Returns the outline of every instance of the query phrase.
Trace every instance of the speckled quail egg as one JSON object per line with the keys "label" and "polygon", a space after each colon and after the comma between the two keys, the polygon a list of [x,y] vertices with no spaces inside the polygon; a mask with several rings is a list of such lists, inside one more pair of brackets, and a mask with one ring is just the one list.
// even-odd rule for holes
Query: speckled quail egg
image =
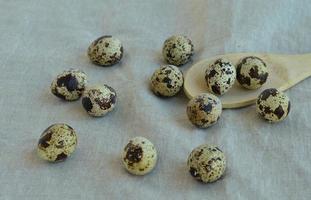
{"label": "speckled quail egg", "polygon": [[257,89],[261,87],[266,81],[268,77],[268,69],[265,62],[261,59],[257,57],[251,56],[243,58],[239,63],[238,63],[236,71],[237,71],[237,79],[240,84],[244,87],[248,89]]}
{"label": "speckled quail egg", "polygon": [[188,62],[193,54],[194,50],[193,45],[190,39],[189,39],[185,36],[178,35],[174,35],[165,40],[162,51],[163,56],[166,62],[173,65],[179,66],[184,64]]}
{"label": "speckled quail egg", "polygon": [[156,95],[169,97],[172,96],[176,95],[182,88],[183,84],[183,75],[181,71],[175,66],[171,65],[164,65],[157,69],[153,74],[151,78],[151,88],[152,90]]}
{"label": "speckled quail egg", "polygon": [[288,97],[282,92],[274,88],[270,88],[265,90],[258,96],[256,104],[256,111],[265,119],[271,122],[278,122],[283,120],[286,118],[290,111],[290,101]]}
{"label": "speckled quail egg", "polygon": [[187,114],[190,121],[196,126],[200,128],[206,128],[213,125],[214,124],[218,121],[222,112],[222,106],[221,102],[218,97],[212,94],[207,93],[203,93],[196,96],[189,101],[187,105]]}
{"label": "speckled quail egg", "polygon": [[123,53],[123,48],[122,44],[120,40],[111,36],[103,36],[93,41],[95,42],[92,42],[88,49],[88,55],[91,61],[95,64],[103,66],[109,66],[117,63],[122,59]]}
{"label": "speckled quail egg", "polygon": [[59,123],[58,124],[54,124],[49,127],[44,131],[40,137],[38,144],[37,151],[38,155],[43,159],[52,162],[56,162],[65,160],[68,157],[74,152],[77,144],[77,136],[75,130],[67,124]]}
{"label": "speckled quail egg", "polygon": [[124,166],[126,170],[132,174],[137,175],[144,175],[152,171],[155,166],[157,162],[157,153],[156,149],[152,143],[147,139],[143,137],[136,137],[131,139],[127,145],[125,146],[122,157]]}
{"label": "speckled quail egg", "polygon": [[65,71],[57,76],[52,82],[50,88],[52,93],[56,96],[62,99],[70,101],[76,100],[80,98],[84,90],[87,83],[87,79],[86,74],[82,71],[75,69],[71,69],[66,71]]}
{"label": "speckled quail egg", "polygon": [[192,176],[198,180],[202,182],[207,183],[213,182],[219,179],[224,174],[226,167],[226,159],[224,153],[217,147],[213,145],[209,145],[205,144],[201,145],[193,150],[189,155],[187,163],[189,171]]}
{"label": "speckled quail egg", "polygon": [[115,108],[116,100],[117,96],[115,90],[111,87],[105,84],[104,85],[91,87],[85,90],[82,97],[82,105],[89,115],[97,117],[106,115],[107,113],[111,111]]}
{"label": "speckled quail egg", "polygon": [[205,78],[207,85],[209,93],[210,92],[217,95],[222,95],[228,91],[233,85],[236,79],[236,70],[233,64],[227,60],[222,58],[221,59],[217,59],[215,62],[208,66],[205,73]]}

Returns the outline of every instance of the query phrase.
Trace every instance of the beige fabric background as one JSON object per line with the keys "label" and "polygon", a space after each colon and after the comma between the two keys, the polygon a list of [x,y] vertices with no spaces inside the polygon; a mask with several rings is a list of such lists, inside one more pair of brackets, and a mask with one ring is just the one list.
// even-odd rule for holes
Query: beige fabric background
{"label": "beige fabric background", "polygon": [[[292,110],[286,121],[278,124],[269,124],[258,118],[253,106],[234,110],[224,110],[221,118],[217,125],[205,130],[196,129],[189,123],[185,111],[187,100],[183,93],[176,97],[168,99],[161,99],[154,96],[148,88],[148,80],[154,70],[162,64],[161,49],[164,40],[172,34],[184,34],[192,38],[195,48],[195,55],[192,62],[180,68],[185,71],[192,64],[202,59],[218,54],[248,51],[293,54],[311,52],[311,0],[164,0],[160,1],[134,0],[121,1],[112,0],[64,1],[16,0],[12,1],[0,0],[0,107],[1,111],[0,130],[0,200],[21,199],[218,199],[311,199],[310,123],[311,109],[311,79],[307,79],[287,92],[292,102]],[[118,93],[118,104],[116,110],[103,118],[94,119],[85,113],[79,101],[70,103],[61,101],[49,93],[50,81],[60,72],[71,67],[80,68],[88,74],[90,84],[106,83],[115,88]],[[37,157],[35,151],[37,141],[42,131],[51,124],[58,122],[66,122],[77,130],[79,138],[78,148],[74,155],[65,162],[56,164],[46,163]],[[213,143],[219,145],[228,157],[228,168],[225,178],[213,184],[204,185],[194,180],[186,170],[186,159],[191,150],[202,143]],[[125,172],[121,165],[120,154],[128,139],[135,136],[146,136],[158,147],[159,158],[157,167],[150,175],[142,177],[134,177]],[[126,53],[121,63],[111,68],[103,68],[92,65],[85,54],[89,43],[103,34],[110,34],[122,39]]]}

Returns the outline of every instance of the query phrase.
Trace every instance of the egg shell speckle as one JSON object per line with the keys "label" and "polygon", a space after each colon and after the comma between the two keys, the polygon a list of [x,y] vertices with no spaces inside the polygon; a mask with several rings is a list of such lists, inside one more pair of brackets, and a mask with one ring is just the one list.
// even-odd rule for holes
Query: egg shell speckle
{"label": "egg shell speckle", "polygon": [[257,89],[261,87],[267,80],[269,73],[268,74],[268,69],[265,62],[261,59],[257,57],[251,56],[243,58],[238,64],[237,67],[237,79],[240,84],[244,87],[248,89]]}
{"label": "egg shell speckle", "polygon": [[207,82],[208,91],[214,94],[218,95],[222,95],[228,91],[233,85],[236,79],[236,70],[233,64],[227,60],[225,59],[218,59],[213,63],[206,69],[205,76],[206,84]]}
{"label": "egg shell speckle", "polygon": [[49,127],[44,131],[40,137],[38,144],[37,151],[38,155],[43,159],[52,162],[57,162],[65,160],[68,157],[74,152],[77,144],[77,136],[75,131],[73,128],[66,124],[58,123],[60,124],[54,124]]}
{"label": "egg shell speckle", "polygon": [[120,40],[111,36],[103,36],[93,41],[95,42],[92,42],[88,49],[88,55],[91,61],[95,64],[103,66],[110,66],[117,63],[122,59],[123,55],[123,48],[122,44]]}
{"label": "egg shell speckle", "polygon": [[258,97],[256,103],[256,110],[262,117],[270,122],[278,122],[284,120],[288,115],[290,111],[290,101],[288,97],[282,92],[274,88],[270,88],[263,91]]}
{"label": "egg shell speckle", "polygon": [[117,96],[115,90],[111,87],[105,84],[101,86],[96,86],[88,88],[83,94],[82,99],[82,105],[89,115],[97,117],[103,116],[114,109],[115,108],[116,100]]}
{"label": "egg shell speckle", "polygon": [[207,128],[215,124],[219,119],[222,112],[222,106],[221,102],[218,97],[212,94],[207,93],[203,93],[198,95],[190,100],[187,105],[187,113],[188,117],[191,122],[191,123],[200,128]]}
{"label": "egg shell speckle", "polygon": [[143,137],[136,137],[131,139],[127,145],[125,147],[122,156],[123,163],[126,170],[132,174],[137,175],[144,175],[152,171],[154,168],[157,162],[157,153],[156,149],[152,143],[147,139]]}
{"label": "egg shell speckle", "polygon": [[188,62],[192,56],[194,52],[194,48],[192,43],[190,39],[189,39],[185,36],[177,35],[173,35],[175,36],[172,36],[166,40],[165,40],[162,51],[162,54],[166,62],[173,65],[179,66],[184,64]]}
{"label": "egg shell speckle", "polygon": [[71,69],[66,71],[65,71],[57,76],[52,82],[50,87],[52,94],[53,94],[58,97],[65,100],[70,101],[76,100],[80,98],[82,94],[85,89],[87,82],[87,78],[86,74],[82,71],[75,69]]}
{"label": "egg shell speckle", "polygon": [[166,65],[162,66],[154,72],[151,78],[151,88],[152,90],[156,95],[169,97],[172,96],[176,95],[182,88],[184,79],[183,76],[182,72],[175,66],[171,65]]}
{"label": "egg shell speckle", "polygon": [[210,145],[204,144],[194,149],[190,154],[188,158],[187,165],[190,173],[193,177],[202,182],[207,183],[213,182],[219,179],[224,174],[226,167],[226,158],[224,154],[219,148],[214,145]]}

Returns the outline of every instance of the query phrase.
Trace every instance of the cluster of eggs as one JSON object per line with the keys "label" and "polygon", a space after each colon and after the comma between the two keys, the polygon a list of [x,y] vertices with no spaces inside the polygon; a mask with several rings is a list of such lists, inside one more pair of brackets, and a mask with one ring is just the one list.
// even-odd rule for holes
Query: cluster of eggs
{"label": "cluster of eggs", "polygon": [[[267,81],[269,74],[267,64],[261,58],[253,56],[248,56],[240,60],[236,66],[226,59],[222,58],[216,60],[207,67],[204,75],[207,88],[206,93],[199,94],[190,100],[187,105],[187,116],[192,124],[200,128],[208,128],[218,121],[222,112],[222,103],[218,96],[222,95],[229,91],[237,80],[238,84],[248,90],[253,90],[261,88]],[[170,97],[176,95],[183,87],[183,73],[178,67],[188,62],[193,54],[194,50],[191,40],[184,36],[173,36],[165,41],[163,48],[163,56],[169,65],[164,65],[157,69],[155,71],[151,77],[150,83],[152,91],[159,96]],[[217,148],[213,148],[208,145],[203,145],[193,150],[188,159],[188,168],[192,176],[204,182],[211,182],[220,178],[225,170],[226,163],[224,153]],[[274,88],[270,88],[261,92],[256,101],[256,109],[257,113],[269,122],[278,122],[284,120],[290,112],[290,100],[284,93]],[[208,169],[213,169],[211,175],[205,171]],[[208,163],[213,163],[212,167],[207,166]],[[212,178],[207,177],[212,176]]]}
{"label": "cluster of eggs", "polygon": [[[69,101],[73,101],[77,100],[82,96],[82,105],[83,107],[89,115],[96,117],[104,116],[105,115],[114,109],[116,102],[117,95],[115,90],[113,88],[106,84],[101,85],[87,86],[87,75],[83,71],[75,69],[70,69],[65,71],[60,74],[52,81],[51,88],[51,92],[56,96],[62,99]],[[121,41],[111,36],[102,36],[91,43],[88,49],[87,53],[91,61],[95,64],[103,66],[109,66],[118,63],[121,59],[123,55],[123,47]]]}
{"label": "cluster of eggs", "polygon": [[[221,100],[218,97],[229,91],[237,80],[238,84],[246,89],[252,90],[261,88],[263,84],[265,84],[269,75],[267,64],[260,58],[253,56],[248,56],[240,60],[236,66],[226,59],[222,58],[216,60],[205,68],[206,70],[204,75],[206,83],[207,89],[206,93],[200,94],[191,99],[187,105],[187,114],[190,121],[196,126],[202,128],[206,128],[216,123],[220,117],[222,110]],[[164,45],[163,56],[165,58],[169,56],[175,58],[179,58],[184,62],[182,62],[177,59],[172,62],[172,59],[168,59],[170,64],[175,64],[175,66],[171,65],[164,65],[155,71],[151,78],[151,87],[155,94],[162,96],[174,96],[182,89],[183,83],[183,74],[177,67],[181,63],[185,63],[184,56],[180,56],[184,53],[184,55],[193,55],[193,46],[189,39],[179,40],[174,40],[176,36],[166,40],[170,45]],[[270,88],[263,91],[258,97],[256,103],[256,111],[265,119],[271,122],[278,122],[284,120],[290,111],[290,102],[288,97],[282,92],[274,88]],[[186,50],[191,48],[182,47],[187,45],[192,47],[191,52],[181,52],[180,49]],[[175,56],[176,47],[178,50]],[[184,40],[184,44],[180,43]]]}
{"label": "cluster of eggs", "polygon": [[[116,100],[117,96],[116,92],[113,88],[106,84],[101,85],[87,86],[87,76],[85,72],[77,69],[70,69],[64,71],[56,76],[56,77],[52,82],[50,87],[51,93],[62,100],[71,101],[75,101],[81,98],[82,106],[89,115],[96,117],[104,116],[115,108]],[[52,162],[56,162],[65,160],[68,157],[74,152],[77,144],[77,135],[75,131],[71,126],[61,123],[52,125],[43,131],[38,142],[37,151],[40,158]],[[91,43],[88,49],[87,53],[92,63],[103,66],[109,66],[118,63],[121,59],[123,55],[123,46],[119,40],[110,36],[102,36]]]}
{"label": "cluster of eggs", "polygon": [[[236,81],[243,87],[247,89],[258,89],[267,81],[268,75],[268,69],[266,64],[261,58],[250,56],[240,60],[236,67],[228,60],[220,58],[215,61],[206,68],[205,77],[207,92],[198,95],[190,100],[187,105],[187,115],[191,123],[200,128],[206,128],[216,123],[220,118],[222,111],[222,105],[220,100],[217,96],[223,95],[230,90]],[[71,101],[77,100],[81,98],[82,106],[89,115],[96,117],[104,116],[115,108],[117,95],[115,90],[107,84],[91,86],[87,86],[87,76],[83,71],[75,69],[70,69],[61,73],[53,80],[50,88],[52,93],[56,96],[64,100]],[[174,96],[182,90],[184,81],[183,72],[178,68],[182,65],[190,61],[194,51],[194,47],[190,39],[185,36],[176,35],[165,40],[162,51],[163,58],[168,64],[162,66],[155,70],[150,79],[151,90],[158,96],[167,97]],[[41,136],[38,143],[38,154],[41,158],[53,162],[63,161],[74,152],[77,144],[77,135],[74,129],[66,124],[53,124],[44,131]],[[206,183],[216,181],[224,174],[226,167],[226,158],[224,154],[217,146],[205,144],[196,148],[190,153],[187,163],[188,169],[191,175],[198,180]],[[155,146],[147,139],[143,137],[136,137],[131,139],[124,148],[122,155],[122,159],[125,169],[129,172],[136,175],[143,175],[149,173],[156,165],[158,156]],[[290,102],[287,96],[276,89],[272,88],[263,91],[259,96],[256,102],[256,109],[259,114],[269,121],[274,122],[280,121],[286,118],[290,110]],[[111,36],[102,36],[91,43],[88,49],[88,55],[92,63],[102,66],[110,66],[117,63],[122,59],[123,53],[123,47],[121,41]]]}
{"label": "cluster of eggs", "polygon": [[[113,88],[105,84],[92,86],[87,86],[88,82],[86,73],[77,69],[69,69],[61,73],[52,81],[50,89],[55,96],[66,101],[74,101],[81,98],[82,105],[88,114],[95,117],[99,117],[105,115],[114,109],[117,97],[116,92]],[[184,80],[182,72],[176,67],[184,64],[188,62],[193,54],[193,46],[191,40],[184,36],[173,36],[165,40],[162,51],[164,59],[170,65],[165,65],[156,70],[151,79],[151,87],[154,93],[161,96],[174,96],[182,89]],[[76,149],[78,139],[76,131],[68,124],[58,123],[50,126],[42,133],[38,142],[37,151],[40,158],[52,162],[58,162],[63,161],[71,155]],[[225,167],[225,157],[221,150],[214,146],[203,145],[193,150],[189,156],[187,164],[191,175],[203,182],[212,182],[216,180],[223,174]],[[158,156],[155,146],[147,139],[143,137],[135,137],[130,140],[123,149],[122,158],[123,164],[126,170],[132,174],[137,175],[144,175],[152,171],[156,165]],[[92,63],[103,66],[109,66],[118,63],[121,59],[123,55],[123,46],[119,40],[110,36],[102,36],[91,43],[87,53]],[[206,169],[202,169],[203,165]]]}
{"label": "cluster of eggs", "polygon": [[[195,125],[202,128],[206,128],[214,124],[215,124],[215,119],[220,117],[222,108],[221,107],[221,102],[217,96],[221,96],[230,90],[235,82],[236,81],[243,87],[250,90],[259,89],[266,82],[269,75],[267,65],[262,59],[252,56],[243,58],[239,61],[236,67],[229,61],[225,59],[218,59],[208,66],[205,72],[205,79],[208,93],[200,94],[195,97],[188,103],[187,112],[190,121]],[[274,88],[270,88],[261,92],[256,101],[256,109],[257,113],[269,122],[278,122],[284,120],[290,111],[290,102],[288,97],[282,92]]]}

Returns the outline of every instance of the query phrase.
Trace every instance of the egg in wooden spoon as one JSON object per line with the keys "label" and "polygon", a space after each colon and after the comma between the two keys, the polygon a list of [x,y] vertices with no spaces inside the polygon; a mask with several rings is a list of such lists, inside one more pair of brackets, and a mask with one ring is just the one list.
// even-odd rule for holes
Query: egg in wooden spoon
{"label": "egg in wooden spoon", "polygon": [[244,87],[236,81],[230,90],[223,95],[219,96],[222,102],[222,108],[237,108],[247,106],[253,104],[260,93],[267,88],[275,88],[281,91],[283,91],[293,86],[303,80],[311,76],[311,54],[293,55],[267,54],[251,53],[237,53],[233,54],[229,54],[216,56],[209,59],[203,60],[195,64],[186,72],[184,84],[184,90],[189,99],[199,94],[209,92],[205,77],[206,69],[216,60],[221,58],[228,60],[236,65],[245,57],[257,57],[264,61],[267,66],[269,73],[267,80],[260,88],[251,90]]}

